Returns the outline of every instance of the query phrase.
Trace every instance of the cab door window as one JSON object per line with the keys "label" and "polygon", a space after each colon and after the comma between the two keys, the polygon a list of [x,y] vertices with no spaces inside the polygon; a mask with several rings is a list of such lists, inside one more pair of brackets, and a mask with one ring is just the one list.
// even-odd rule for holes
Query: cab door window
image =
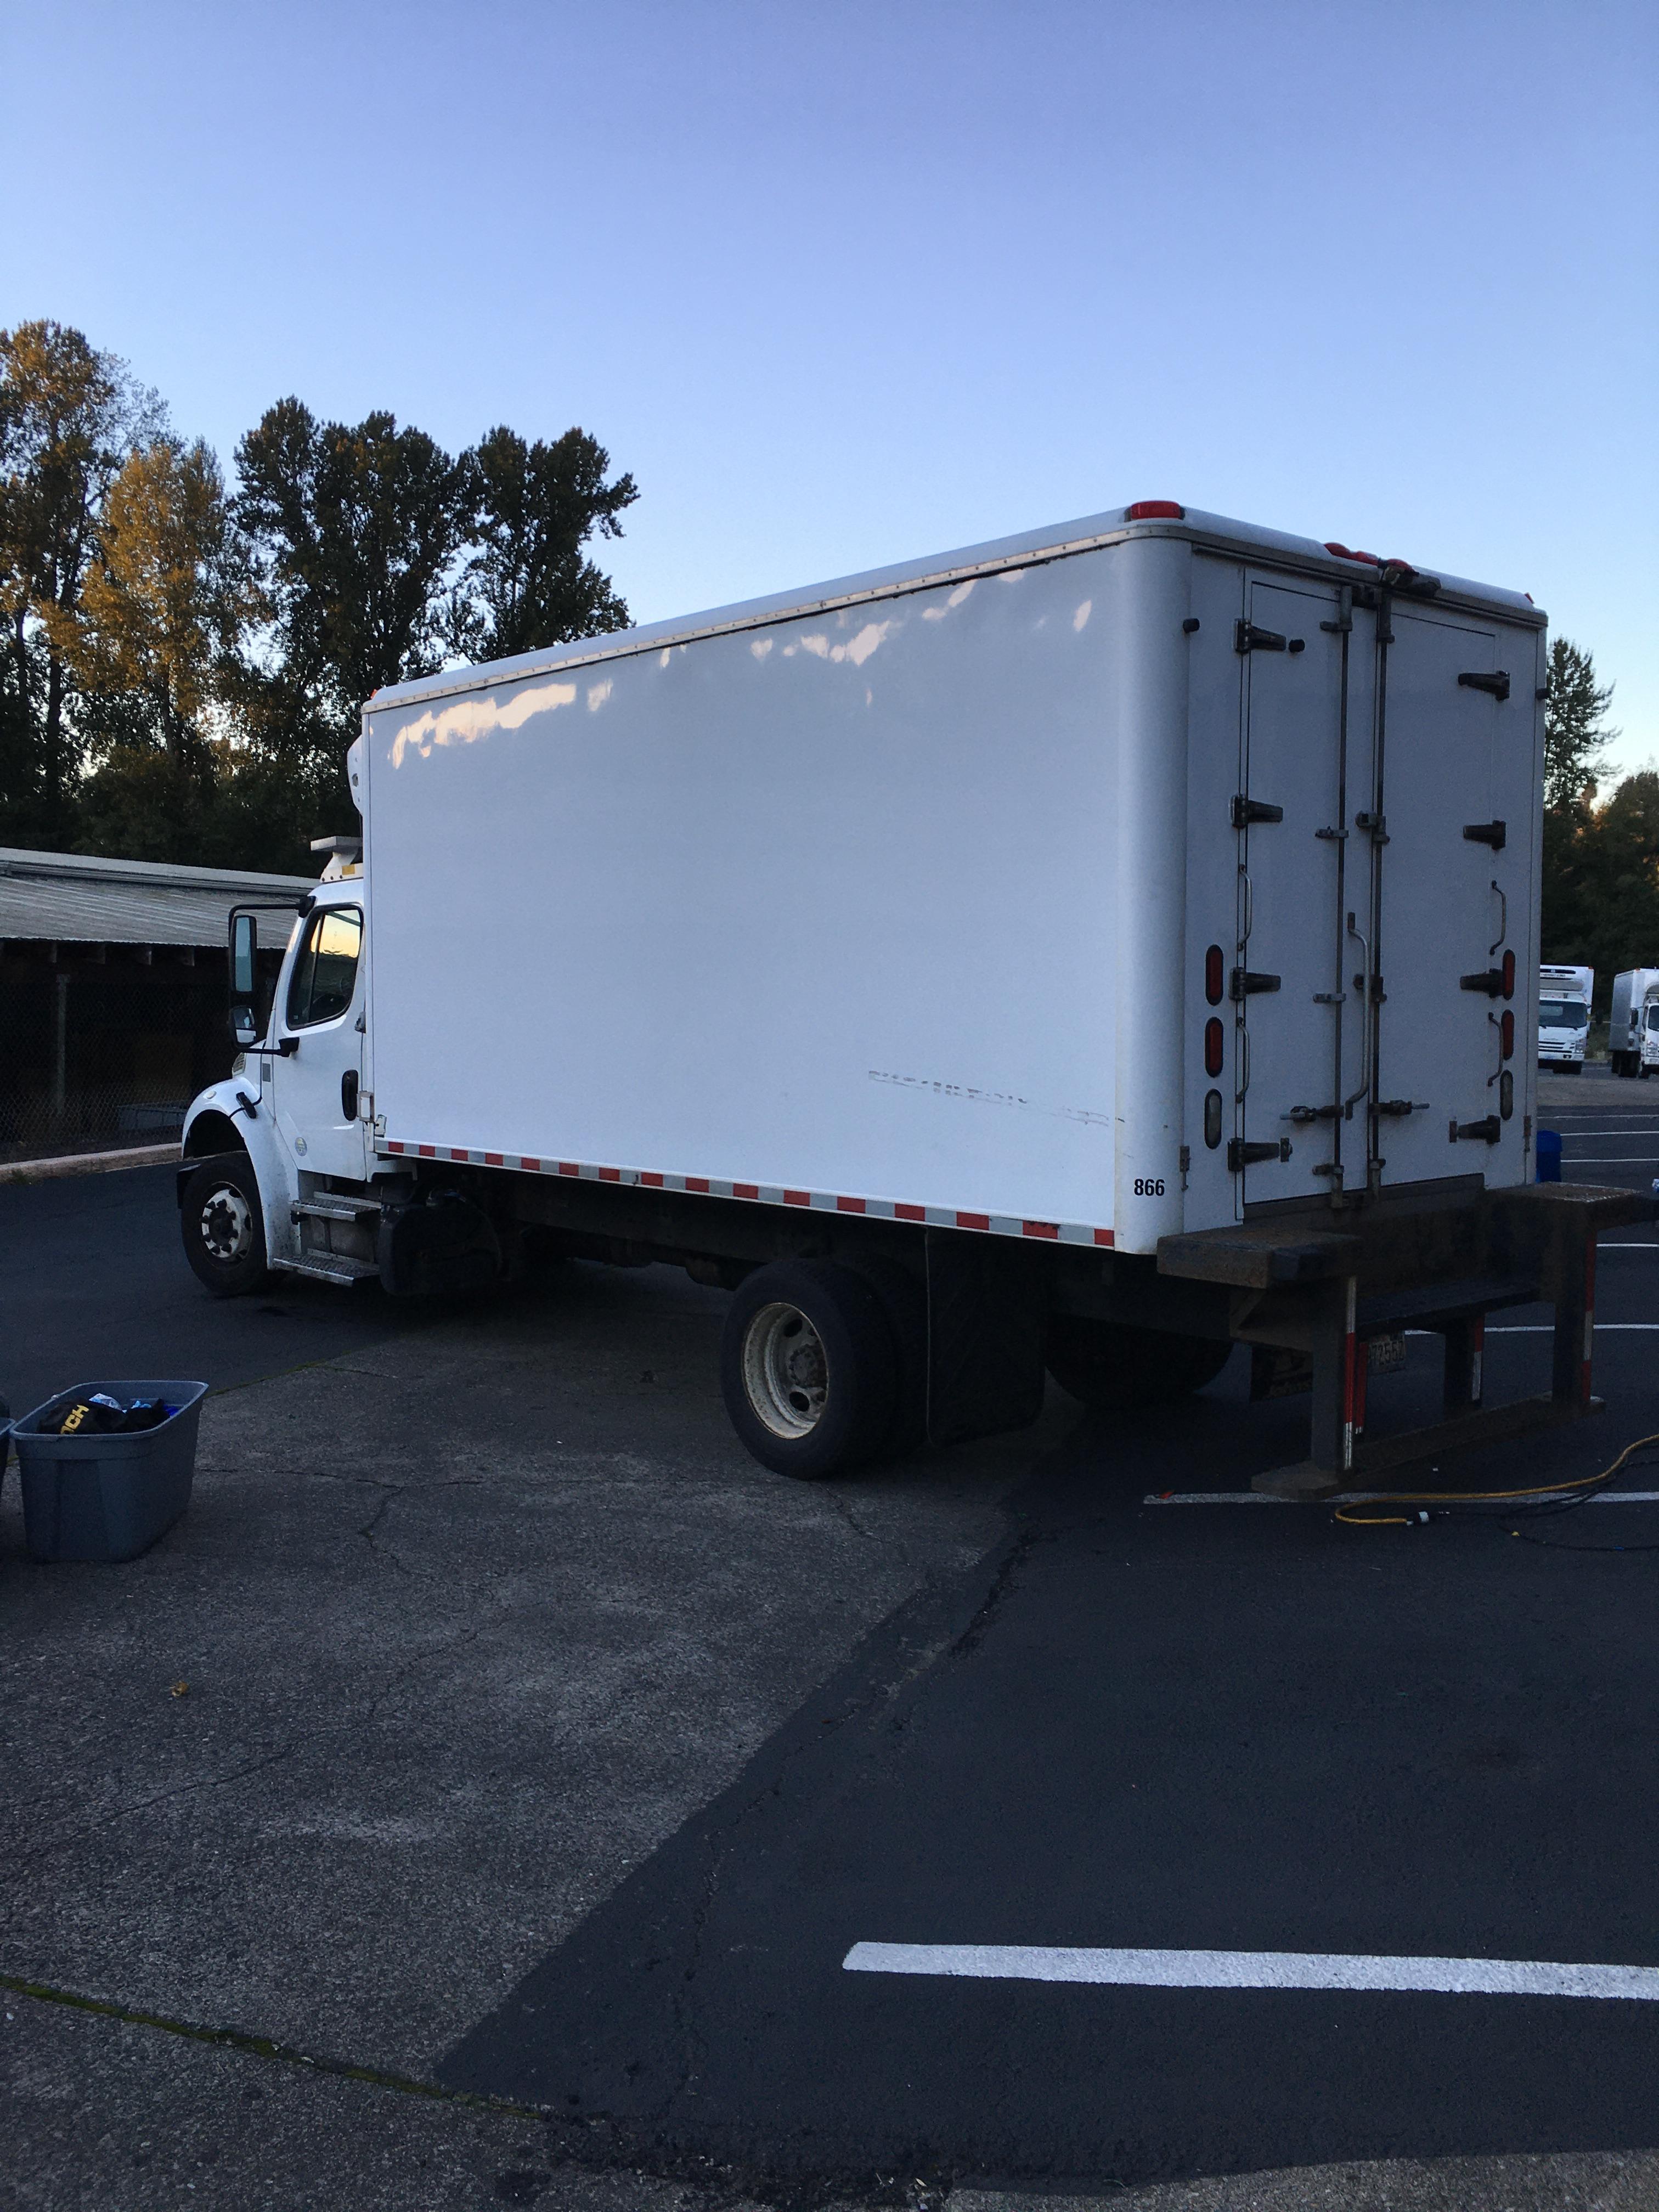
{"label": "cab door window", "polygon": [[288,995],[287,1024],[290,1030],[335,1019],[347,1012],[353,998],[362,935],[362,914],[354,907],[317,909],[309,919],[294,967]]}

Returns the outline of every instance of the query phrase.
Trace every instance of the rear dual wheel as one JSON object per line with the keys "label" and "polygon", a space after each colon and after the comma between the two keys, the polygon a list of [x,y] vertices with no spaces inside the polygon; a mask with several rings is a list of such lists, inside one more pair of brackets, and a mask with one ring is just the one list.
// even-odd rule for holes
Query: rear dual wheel
{"label": "rear dual wheel", "polygon": [[903,1401],[896,1324],[872,1283],[851,1268],[830,1261],[780,1261],[756,1270],[736,1291],[722,1338],[720,1377],[728,1414],[743,1443],[761,1463],[778,1473],[811,1480],[851,1469],[896,1442]]}

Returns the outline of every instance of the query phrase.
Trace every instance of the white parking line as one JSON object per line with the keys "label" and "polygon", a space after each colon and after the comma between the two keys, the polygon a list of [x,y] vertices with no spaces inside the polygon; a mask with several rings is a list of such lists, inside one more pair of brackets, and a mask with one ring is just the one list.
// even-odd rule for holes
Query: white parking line
{"label": "white parking line", "polygon": [[[1143,1497],[1142,1504],[1162,1506],[1247,1505],[1314,1503],[1326,1505],[1385,1502],[1392,1493],[1371,1492],[1334,1492],[1319,1498],[1300,1499],[1251,1491],[1243,1492],[1148,1493]],[[1594,1492],[1583,1503],[1615,1504],[1659,1504],[1659,1491]],[[1546,1486],[1536,1495],[1545,1498],[1552,1495]]]}
{"label": "white parking line", "polygon": [[1378,1991],[1659,2001],[1659,1968],[1627,1966],[1442,1957],[858,1942],[842,1960],[847,1972],[1188,1989],[1250,1989],[1358,1992]]}
{"label": "white parking line", "polygon": [[[1596,1335],[1607,1333],[1650,1333],[1659,1331],[1659,1323],[1613,1323],[1597,1322],[1595,1326]],[[1485,1332],[1487,1336],[1513,1334],[1553,1334],[1553,1324],[1488,1326]],[[1408,1331],[1412,1334],[1429,1334],[1436,1332]]]}
{"label": "white parking line", "polygon": [[1644,1156],[1603,1156],[1589,1158],[1571,1158],[1564,1156],[1561,1164],[1563,1168],[1580,1166],[1600,1167],[1610,1164],[1635,1164],[1642,1166],[1659,1166],[1659,1159]]}

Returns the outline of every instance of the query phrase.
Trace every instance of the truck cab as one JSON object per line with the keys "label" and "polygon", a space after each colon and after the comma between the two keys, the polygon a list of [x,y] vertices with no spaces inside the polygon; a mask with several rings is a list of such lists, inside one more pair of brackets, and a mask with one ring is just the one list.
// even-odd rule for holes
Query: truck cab
{"label": "truck cab", "polygon": [[1642,1079],[1648,1079],[1659,1067],[1659,983],[1650,987],[1641,1010],[1639,1036],[1639,1074]]}
{"label": "truck cab", "polygon": [[1586,1054],[1594,981],[1593,969],[1581,967],[1546,964],[1540,969],[1538,1054],[1540,1064],[1558,1067],[1564,1072],[1582,1073]]}
{"label": "truck cab", "polygon": [[[199,1277],[221,1294],[234,1294],[276,1267],[343,1285],[378,1273],[374,1246],[381,1206],[368,1182],[375,1169],[367,1003],[367,888],[360,840],[329,837],[313,845],[330,856],[321,879],[286,926],[273,909],[239,909],[232,922],[233,1027],[240,1048],[228,1079],[209,1087],[192,1103],[185,1126],[179,1191],[186,1252]],[[262,927],[286,929],[286,941],[273,989],[260,994],[257,957]]]}

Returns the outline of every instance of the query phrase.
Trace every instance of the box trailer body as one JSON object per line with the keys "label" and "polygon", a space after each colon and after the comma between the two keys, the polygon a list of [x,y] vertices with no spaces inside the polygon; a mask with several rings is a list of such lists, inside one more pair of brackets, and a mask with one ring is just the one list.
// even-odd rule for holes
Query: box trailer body
{"label": "box trailer body", "polygon": [[[1616,974],[1613,985],[1609,1028],[1609,1057],[1613,1075],[1636,1078],[1649,1063],[1646,1047],[1647,1018],[1650,1003],[1659,1005],[1659,969],[1639,969]],[[1654,1055],[1659,1058],[1659,1023],[1654,1024]]]}
{"label": "box trailer body", "polygon": [[1545,963],[1539,970],[1538,1061],[1568,1072],[1581,1073],[1586,1056],[1594,993],[1594,970],[1589,967]]}
{"label": "box trailer body", "polygon": [[[1226,1252],[1339,1227],[1348,1252],[1368,1212],[1462,1207],[1531,1187],[1534,1060],[1515,1044],[1534,1030],[1545,626],[1528,599],[1154,501],[957,554],[388,689],[368,702],[349,765],[365,839],[296,926],[277,1005],[239,1079],[258,1136],[264,1261],[337,1277],[378,1271],[392,1288],[436,1279],[435,1196],[456,1249],[508,1251],[503,1225],[535,1223],[596,1256],[675,1256],[734,1283],[769,1257],[882,1251],[930,1300],[929,1427],[939,1435],[940,1283],[980,1283],[985,1312],[1051,1315],[1231,1340]],[[192,1109],[186,1156],[252,1143],[246,1116],[223,1088]],[[991,1267],[964,1255],[973,1242],[1022,1256]],[[493,1224],[466,1245],[462,1207]]]}

